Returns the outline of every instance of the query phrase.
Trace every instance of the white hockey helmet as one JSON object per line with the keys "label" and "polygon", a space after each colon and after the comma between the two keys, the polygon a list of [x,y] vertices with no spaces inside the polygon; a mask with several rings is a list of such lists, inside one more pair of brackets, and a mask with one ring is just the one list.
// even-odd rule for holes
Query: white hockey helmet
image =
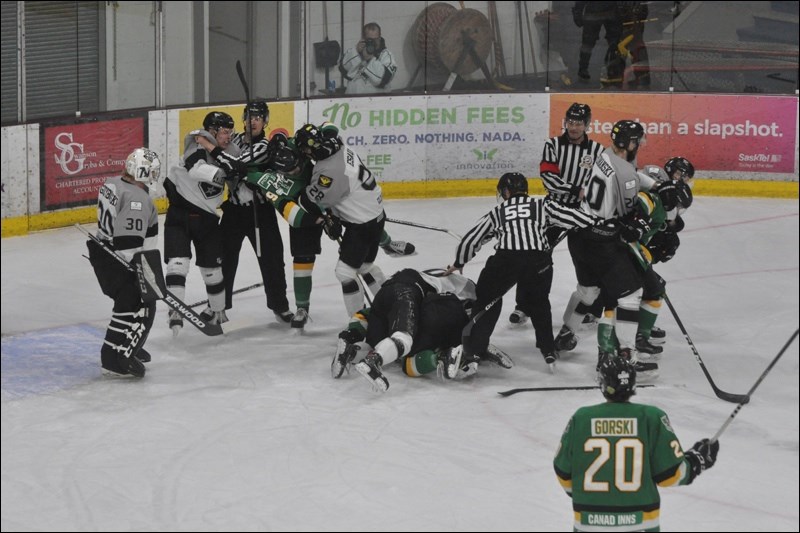
{"label": "white hockey helmet", "polygon": [[160,173],[161,164],[158,155],[147,148],[144,147],[135,149],[127,158],[125,165],[125,172],[139,182],[142,182],[149,185],[158,181]]}

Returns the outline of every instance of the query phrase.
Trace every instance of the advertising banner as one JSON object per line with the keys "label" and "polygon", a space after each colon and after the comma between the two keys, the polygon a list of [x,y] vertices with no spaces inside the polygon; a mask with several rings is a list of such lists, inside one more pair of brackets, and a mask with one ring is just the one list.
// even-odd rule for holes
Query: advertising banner
{"label": "advertising banner", "polygon": [[519,171],[528,175],[537,174],[543,144],[547,137],[548,94],[505,94],[454,95],[366,98],[343,100],[314,100],[309,102],[309,120],[316,124],[328,121],[339,127],[342,137],[359,155],[380,181],[415,181],[445,179],[494,178],[511,171]]}
{"label": "advertising banner", "polygon": [[671,156],[682,156],[688,158],[696,168],[711,171],[728,171],[762,173],[792,173],[797,155],[795,148],[797,113],[796,97],[787,96],[714,95],[690,94],[610,94],[551,95],[550,135],[558,135],[562,131],[564,114],[569,106],[576,101],[590,105],[592,109],[592,119],[589,132],[591,137],[605,145],[610,145],[610,133],[615,121],[626,119],[636,120],[644,125],[647,135],[647,144],[639,151],[638,160],[640,166],[647,164],[663,165]]}
{"label": "advertising banner", "polygon": [[121,174],[127,156],[136,148],[146,145],[146,116],[75,124],[54,124],[42,123],[40,137],[41,171],[43,175],[41,182],[41,211],[94,204],[97,200],[98,191],[107,178]]}
{"label": "advertising banner", "polygon": [[[227,112],[233,118],[235,126],[235,132],[244,132],[244,122],[243,115],[245,104],[238,105],[221,106],[183,110],[179,111],[179,131],[180,135],[179,146],[179,154],[183,156],[185,136],[191,131],[203,128],[203,121],[207,114],[213,111]],[[270,118],[266,129],[268,139],[276,132],[284,133],[288,137],[293,136],[295,131],[295,110],[296,104],[292,102],[278,103],[273,102],[268,104]]]}

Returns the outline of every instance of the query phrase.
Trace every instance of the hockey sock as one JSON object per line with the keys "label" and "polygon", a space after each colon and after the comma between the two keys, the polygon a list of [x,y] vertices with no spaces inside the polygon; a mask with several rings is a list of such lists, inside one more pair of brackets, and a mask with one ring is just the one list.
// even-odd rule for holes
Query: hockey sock
{"label": "hockey sock", "polygon": [[651,336],[651,332],[656,320],[661,307],[661,299],[656,300],[642,300],[639,308],[638,323],[638,329],[637,333],[642,335],[643,339],[649,339]]}
{"label": "hockey sock", "polygon": [[391,238],[389,234],[384,230],[382,233],[379,243],[379,245],[383,247],[388,245],[391,241]]}
{"label": "hockey sock", "polygon": [[304,308],[308,310],[310,306],[310,296],[312,289],[312,276],[314,265],[313,259],[310,263],[297,261],[293,262],[293,283],[295,295],[296,308]]}

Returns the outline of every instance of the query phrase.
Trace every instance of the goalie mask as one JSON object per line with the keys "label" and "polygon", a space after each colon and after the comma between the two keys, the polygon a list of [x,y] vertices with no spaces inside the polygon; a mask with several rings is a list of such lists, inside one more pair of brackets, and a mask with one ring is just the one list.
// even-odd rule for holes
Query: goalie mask
{"label": "goalie mask", "polygon": [[135,150],[127,157],[125,165],[125,172],[137,181],[150,185],[155,182],[157,182],[160,175],[160,171],[161,163],[156,153],[146,148],[142,147]]}

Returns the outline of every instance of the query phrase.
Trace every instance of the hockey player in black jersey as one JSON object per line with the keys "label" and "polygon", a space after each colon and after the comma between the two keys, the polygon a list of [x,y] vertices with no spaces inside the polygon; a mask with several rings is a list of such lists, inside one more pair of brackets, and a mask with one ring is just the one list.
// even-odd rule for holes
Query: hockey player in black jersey
{"label": "hockey player in black jersey", "polygon": [[552,372],[559,356],[554,345],[551,310],[549,298],[553,274],[550,244],[546,236],[547,231],[553,224],[569,229],[590,227],[597,219],[581,210],[565,206],[551,200],[528,196],[528,181],[521,173],[505,173],[497,184],[498,205],[485,215],[465,234],[457,248],[455,261],[447,269],[448,273],[463,269],[464,265],[474,257],[484,243],[493,238],[497,238],[496,253],[488,259],[478,279],[476,309],[483,309],[496,299],[498,300],[473,327],[470,346],[464,346],[463,359],[484,357],[502,306],[501,297],[516,284],[520,285],[522,309],[532,320],[536,335],[536,344]]}
{"label": "hockey player in black jersey", "polygon": [[[355,362],[355,369],[368,380],[376,392],[385,392],[390,385],[382,369],[397,360],[407,376],[416,377],[438,370],[444,379],[459,379],[473,374],[477,369],[477,363],[460,365],[460,361],[451,362],[448,357],[452,348],[459,346],[462,340],[462,330],[469,320],[465,308],[475,301],[475,283],[459,274],[442,275],[444,271],[403,269],[392,276],[381,286],[372,305],[354,314],[347,328],[339,334],[338,346],[331,365],[332,377],[339,378],[350,364]],[[371,348],[362,361],[354,362],[361,340]],[[499,356],[494,362],[509,369],[513,364],[508,356],[495,352]]]}
{"label": "hockey player in black jersey", "polygon": [[[109,178],[99,190],[98,201],[98,222],[97,238],[129,264],[138,251],[156,249],[158,232],[158,214],[148,189],[160,176],[160,161],[156,153],[146,148],[137,148],[127,158],[122,176]],[[113,299],[114,303],[112,315],[101,350],[101,366],[107,373],[143,377],[145,372],[144,362],[149,362],[152,356],[142,347],[152,327],[155,316],[156,305],[154,301],[146,303],[142,300],[136,275],[103,249],[99,244],[90,239],[87,243],[90,260],[103,293]]]}

